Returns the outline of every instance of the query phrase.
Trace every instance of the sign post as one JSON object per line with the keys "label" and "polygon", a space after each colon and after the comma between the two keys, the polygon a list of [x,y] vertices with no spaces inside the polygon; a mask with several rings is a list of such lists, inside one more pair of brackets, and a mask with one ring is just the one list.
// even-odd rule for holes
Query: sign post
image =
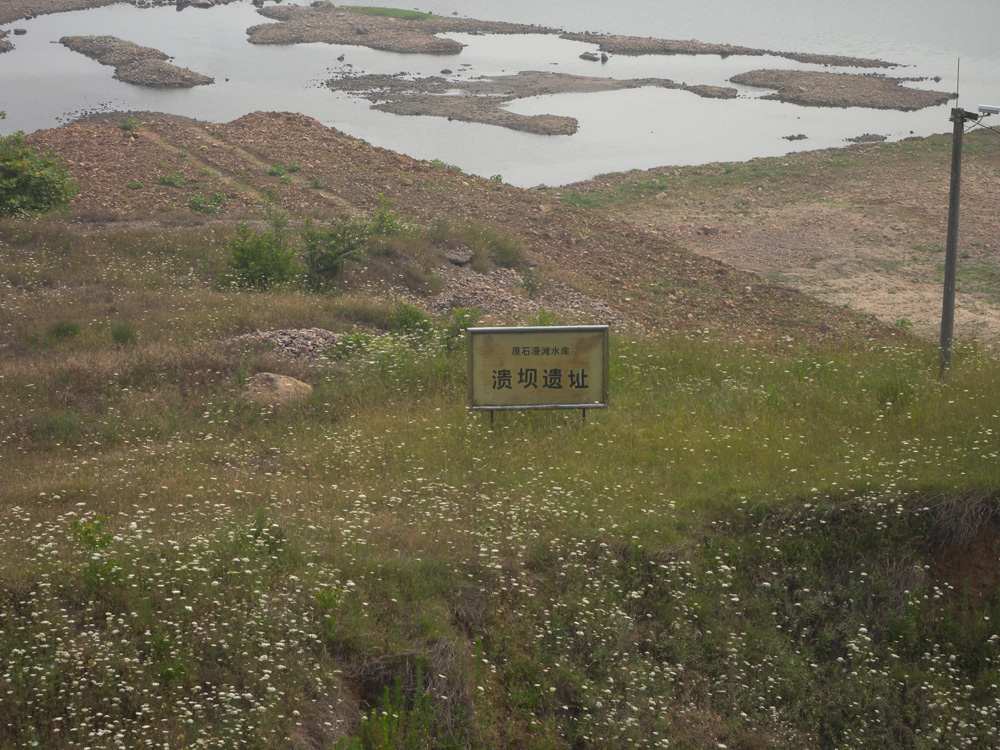
{"label": "sign post", "polygon": [[470,410],[491,410],[491,421],[494,411],[520,409],[578,409],[605,408],[608,402],[609,326],[560,326],[551,327],[467,328],[468,380],[468,398]]}

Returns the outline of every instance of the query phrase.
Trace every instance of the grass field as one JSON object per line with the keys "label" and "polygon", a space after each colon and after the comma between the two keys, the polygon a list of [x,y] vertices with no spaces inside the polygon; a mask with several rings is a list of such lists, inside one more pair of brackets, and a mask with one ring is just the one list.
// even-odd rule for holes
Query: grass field
{"label": "grass field", "polygon": [[[962,344],[946,381],[937,380],[937,350],[925,341],[849,339],[812,345],[770,334],[743,340],[721,330],[612,334],[611,407],[598,411],[501,414],[495,427],[466,409],[464,343],[453,331],[382,330],[392,309],[359,295],[309,293],[296,284],[261,293],[216,289],[230,234],[218,228],[78,235],[51,224],[7,222],[0,230],[6,260],[0,284],[0,537],[0,748],[175,748],[996,747],[1000,739],[1000,590],[996,560],[1000,521],[1000,362],[991,347]],[[256,329],[312,326],[373,332],[318,361],[286,362],[269,350],[228,345],[232,336]],[[263,369],[294,375],[315,386],[310,400],[281,407],[258,407],[240,396],[247,378]]]}

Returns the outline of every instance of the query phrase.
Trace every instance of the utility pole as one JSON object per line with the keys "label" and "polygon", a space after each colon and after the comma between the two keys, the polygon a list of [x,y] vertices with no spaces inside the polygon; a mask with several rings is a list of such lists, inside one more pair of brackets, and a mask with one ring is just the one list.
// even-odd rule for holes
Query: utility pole
{"label": "utility pole", "polygon": [[954,123],[946,249],[944,287],[940,342],[940,368],[939,377],[943,379],[950,366],[954,323],[955,293],[957,270],[957,250],[961,180],[962,148],[965,123],[970,120],[978,120],[978,114],[957,107],[952,109],[950,119]]}

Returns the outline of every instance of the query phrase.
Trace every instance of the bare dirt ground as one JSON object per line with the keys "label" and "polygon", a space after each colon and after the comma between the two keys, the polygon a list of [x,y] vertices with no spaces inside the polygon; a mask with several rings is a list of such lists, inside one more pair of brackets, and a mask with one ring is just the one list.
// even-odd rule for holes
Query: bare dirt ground
{"label": "bare dirt ground", "polygon": [[[649,231],[672,237],[686,249],[802,290],[831,304],[861,310],[929,337],[938,335],[942,308],[944,248],[947,222],[951,147],[950,135],[890,144],[870,144],[756,160],[745,164],[722,164],[611,175],[557,191],[579,202],[604,203],[604,209]],[[958,288],[955,332],[958,338],[999,339],[1000,331],[1000,140],[995,132],[978,131],[966,136],[960,216]]]}
{"label": "bare dirt ground", "polygon": [[[753,274],[683,249],[659,223],[651,229],[570,205],[537,190],[524,190],[376,148],[298,114],[256,113],[223,125],[138,113],[129,114],[141,123],[127,131],[110,122],[74,125],[30,134],[29,143],[63,155],[72,177],[82,184],[67,221],[96,232],[130,224],[161,228],[262,219],[277,210],[295,217],[335,218],[346,213],[367,216],[386,204],[407,221],[427,226],[442,217],[493,228],[518,240],[533,264],[531,283],[498,275],[441,272],[448,286],[423,303],[431,310],[450,297],[465,305],[471,300],[495,317],[541,307],[563,311],[573,320],[620,321],[643,328],[692,330],[727,329],[750,338],[773,340],[887,336],[894,330],[868,316],[820,303],[784,285],[770,283]],[[217,213],[207,214],[191,208],[191,198],[224,195]]]}

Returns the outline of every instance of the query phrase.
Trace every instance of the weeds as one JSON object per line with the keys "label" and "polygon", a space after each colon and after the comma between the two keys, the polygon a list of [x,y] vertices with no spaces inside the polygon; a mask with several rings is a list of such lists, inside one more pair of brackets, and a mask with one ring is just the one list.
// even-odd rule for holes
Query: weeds
{"label": "weeds", "polygon": [[81,327],[77,323],[70,321],[58,321],[49,326],[46,332],[46,337],[49,341],[56,342],[77,337],[81,331]]}
{"label": "weeds", "polygon": [[123,346],[131,346],[136,344],[138,340],[138,334],[134,325],[129,321],[117,321],[111,328],[110,334],[113,341],[117,344]]}
{"label": "weeds", "polygon": [[189,197],[186,202],[189,208],[194,211],[211,214],[218,213],[226,202],[226,197],[224,193],[216,191],[209,198],[199,192]]}
{"label": "weeds", "polygon": [[187,178],[180,172],[174,171],[160,176],[155,180],[156,184],[179,188],[184,187],[187,183]]}

